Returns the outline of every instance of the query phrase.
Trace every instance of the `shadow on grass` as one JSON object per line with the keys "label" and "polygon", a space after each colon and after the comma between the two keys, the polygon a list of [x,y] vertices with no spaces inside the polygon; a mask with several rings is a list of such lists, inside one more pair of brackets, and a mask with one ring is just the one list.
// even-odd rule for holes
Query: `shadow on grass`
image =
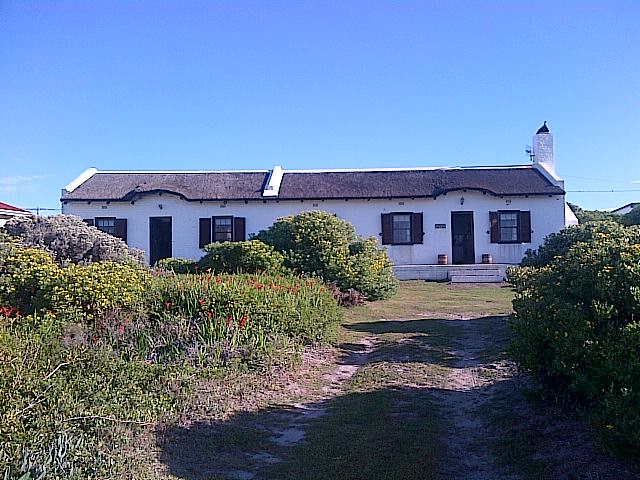
{"label": "shadow on grass", "polygon": [[[369,322],[361,322],[344,325],[344,329],[375,334],[380,334],[399,333],[403,334],[412,333],[422,333],[433,337],[442,336],[440,337],[448,336],[447,340],[451,341],[451,336],[460,330],[459,324],[461,320],[457,319],[448,319],[434,318],[431,319],[391,320],[381,320]],[[465,321],[481,322],[486,321],[493,322],[497,319],[504,318],[503,316],[486,316],[470,319]]]}
{"label": "shadow on grass", "polygon": [[441,440],[446,424],[430,398],[428,389],[398,388],[359,393],[352,393],[300,408],[271,408],[252,413],[242,413],[225,422],[215,423],[197,423],[189,428],[173,425],[158,432],[158,443],[161,449],[161,461],[175,477],[191,480],[218,479],[369,479],[374,480],[443,478],[437,474],[438,466],[446,452]]}
{"label": "shadow on grass", "polygon": [[[351,392],[298,408],[274,407],[236,415],[226,422],[198,423],[188,428],[172,425],[158,432],[158,443],[161,449],[161,460],[173,476],[190,480],[219,479],[411,479],[448,478],[439,473],[446,458],[445,433],[449,427],[450,405],[458,405],[468,393],[436,388],[428,380],[433,364],[446,365],[454,362],[456,354],[448,351],[455,347],[457,328],[454,322],[427,320],[413,320],[405,322],[390,321],[350,325],[346,328],[380,335],[372,348],[359,343],[346,343],[340,346],[346,354],[338,363],[343,366],[362,366],[357,375],[351,379]],[[424,388],[409,387],[404,385],[424,384]]]}
{"label": "shadow on grass", "polygon": [[[464,368],[482,365],[492,361],[506,359],[505,352],[511,339],[506,323],[506,316],[485,316],[466,320],[437,319],[387,320],[354,323],[343,326],[346,330],[377,335],[383,341],[371,357],[375,360],[387,358],[395,362],[414,362],[437,363],[443,366],[452,367],[464,357]],[[465,330],[464,326],[473,323],[474,328],[470,331]],[[339,346],[348,349],[351,344]],[[491,341],[484,341],[486,337],[491,337]]]}

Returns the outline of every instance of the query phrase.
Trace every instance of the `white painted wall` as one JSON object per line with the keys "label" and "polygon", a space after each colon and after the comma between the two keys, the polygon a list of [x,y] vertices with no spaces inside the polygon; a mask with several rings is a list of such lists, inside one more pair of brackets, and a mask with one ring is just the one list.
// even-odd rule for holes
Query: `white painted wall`
{"label": "white painted wall", "polygon": [[[199,259],[203,253],[198,247],[199,231],[199,218],[223,215],[246,217],[246,231],[248,236],[272,225],[277,218],[309,210],[322,210],[330,212],[352,223],[359,235],[381,237],[381,213],[400,212],[423,212],[424,230],[424,244],[388,246],[388,252],[395,265],[436,264],[438,254],[447,254],[451,260],[451,211],[473,211],[474,222],[476,263],[480,263],[482,254],[491,254],[495,263],[519,263],[528,248],[537,248],[548,233],[557,232],[565,226],[565,196],[498,197],[473,191],[463,192],[451,192],[433,199],[358,200],[296,201],[238,202],[190,202],[168,193],[147,195],[135,201],[133,205],[128,202],[69,202],[63,205],[63,213],[77,215],[83,218],[91,218],[103,216],[128,219],[128,245],[149,251],[149,217],[172,216],[173,240],[173,257]],[[497,210],[531,210],[532,242],[528,244],[490,244],[489,212]],[[435,229],[435,224],[446,224],[446,229]]]}

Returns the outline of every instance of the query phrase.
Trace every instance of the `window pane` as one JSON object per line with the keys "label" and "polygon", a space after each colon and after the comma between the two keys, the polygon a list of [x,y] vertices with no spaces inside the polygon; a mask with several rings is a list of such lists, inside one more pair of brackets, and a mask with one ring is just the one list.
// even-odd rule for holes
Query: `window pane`
{"label": "window pane", "polygon": [[95,226],[100,230],[111,235],[115,235],[115,218],[97,218],[95,222]]}
{"label": "window pane", "polygon": [[406,244],[411,243],[411,215],[393,215],[393,243],[402,244]]}
{"label": "window pane", "polygon": [[500,241],[505,242],[518,242],[518,212],[512,212],[510,213],[500,213],[499,223],[500,227]]}
{"label": "window pane", "polygon": [[226,217],[219,218],[214,218],[214,235],[213,241],[217,241],[221,242],[228,241],[232,241],[232,218]]}

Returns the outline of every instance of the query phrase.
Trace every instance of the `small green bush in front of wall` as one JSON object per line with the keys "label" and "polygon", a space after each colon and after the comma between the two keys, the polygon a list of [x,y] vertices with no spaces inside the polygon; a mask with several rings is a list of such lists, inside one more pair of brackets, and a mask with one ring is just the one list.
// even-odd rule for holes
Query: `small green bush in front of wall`
{"label": "small green bush in front of wall", "polygon": [[271,246],[257,240],[249,240],[251,241],[213,243],[205,246],[206,253],[198,263],[199,269],[203,271],[210,269],[218,273],[254,273],[263,272],[273,274],[281,274],[284,270],[284,257]]}
{"label": "small green bush in front of wall", "polygon": [[364,239],[356,235],[355,228],[350,223],[327,212],[319,211],[307,211],[294,216],[281,218],[267,230],[259,232],[257,238],[283,254],[285,266],[295,272],[317,276],[327,282],[334,282],[340,290],[345,291],[351,288],[359,290],[370,300],[389,298],[396,292],[396,283],[386,251],[379,246],[375,238]]}
{"label": "small green bush in front of wall", "polygon": [[198,269],[196,261],[188,259],[180,258],[165,258],[158,261],[155,266],[162,270],[171,271],[178,274],[195,273]]}

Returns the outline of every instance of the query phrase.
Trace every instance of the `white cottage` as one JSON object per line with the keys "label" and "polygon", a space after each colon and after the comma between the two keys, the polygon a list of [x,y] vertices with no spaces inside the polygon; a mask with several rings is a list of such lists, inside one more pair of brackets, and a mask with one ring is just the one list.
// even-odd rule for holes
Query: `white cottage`
{"label": "white cottage", "polygon": [[[377,237],[386,247],[398,273],[405,266],[448,264],[478,264],[488,260],[501,264],[519,263],[528,248],[537,248],[549,233],[556,232],[576,219],[565,206],[564,182],[556,175],[552,136],[545,124],[533,138],[533,164],[498,167],[467,167],[336,170],[285,170],[278,166],[270,170],[249,171],[173,172],[99,171],[94,168],[87,170],[62,190],[62,213],[77,215],[102,230],[122,238],[131,246],[145,250],[150,264],[166,257],[201,258],[203,246],[213,241],[239,241],[269,227],[277,218],[307,210],[325,210],[352,223],[360,235]],[[417,274],[405,270],[404,276],[432,277],[442,275]]]}

